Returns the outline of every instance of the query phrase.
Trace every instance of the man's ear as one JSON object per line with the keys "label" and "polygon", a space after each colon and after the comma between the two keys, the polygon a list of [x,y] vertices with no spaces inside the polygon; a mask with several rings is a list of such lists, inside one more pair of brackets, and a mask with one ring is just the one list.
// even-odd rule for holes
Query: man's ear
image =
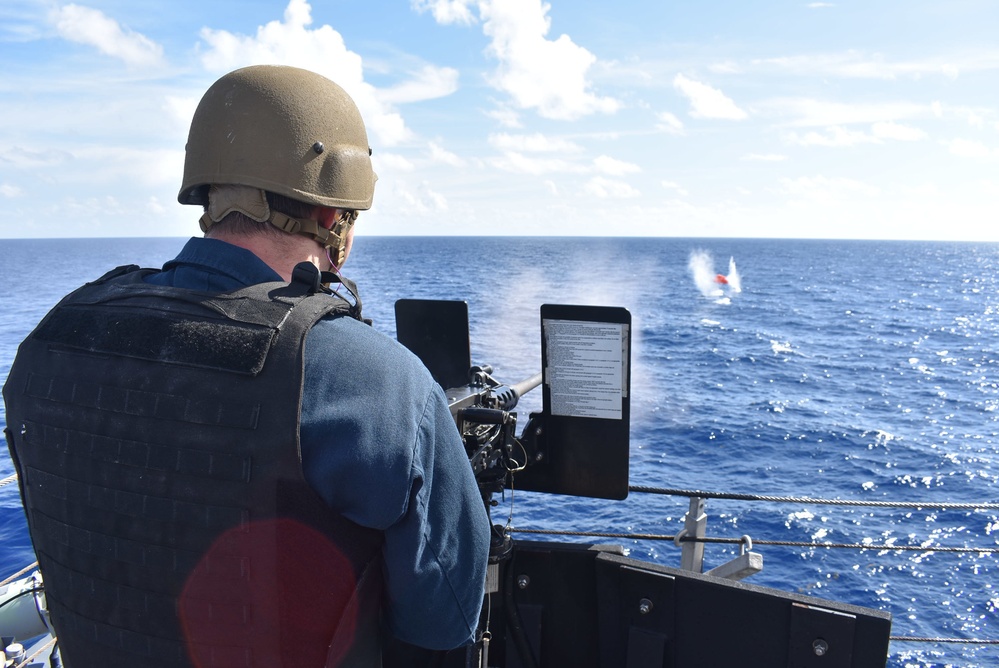
{"label": "man's ear", "polygon": [[320,206],[316,210],[316,219],[322,227],[328,230],[332,228],[340,213],[340,209]]}

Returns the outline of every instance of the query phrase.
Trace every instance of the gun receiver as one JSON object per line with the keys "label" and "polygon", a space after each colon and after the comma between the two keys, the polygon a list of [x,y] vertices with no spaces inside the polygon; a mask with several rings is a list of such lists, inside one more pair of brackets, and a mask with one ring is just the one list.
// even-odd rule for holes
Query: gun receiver
{"label": "gun receiver", "polygon": [[[603,498],[624,499],[628,490],[630,403],[630,315],[625,309],[609,307],[549,305],[541,306],[542,372],[514,384],[502,384],[494,378],[491,365],[471,366],[467,306],[460,301],[400,300],[396,304],[397,338],[422,359],[444,390],[470,462],[484,495],[503,491],[509,475],[516,474],[518,489]],[[543,389],[543,411],[532,414],[520,437],[516,437],[516,406],[523,395],[540,385]]]}

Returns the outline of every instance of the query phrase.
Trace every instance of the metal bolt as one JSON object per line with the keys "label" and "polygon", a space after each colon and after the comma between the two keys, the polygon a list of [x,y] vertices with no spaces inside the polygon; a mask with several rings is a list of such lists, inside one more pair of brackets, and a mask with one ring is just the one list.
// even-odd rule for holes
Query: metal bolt
{"label": "metal bolt", "polygon": [[530,582],[529,576],[525,575],[519,575],[517,581],[517,585],[519,589],[525,589],[529,586]]}
{"label": "metal bolt", "polygon": [[13,643],[4,648],[5,656],[9,659],[13,660],[16,664],[25,658],[25,651],[22,644],[18,643]]}
{"label": "metal bolt", "polygon": [[824,640],[820,638],[815,640],[812,645],[815,655],[820,657],[825,655],[829,649],[828,643]]}
{"label": "metal bolt", "polygon": [[640,600],[639,606],[639,610],[640,614],[645,615],[650,613],[653,608],[653,602],[646,598]]}

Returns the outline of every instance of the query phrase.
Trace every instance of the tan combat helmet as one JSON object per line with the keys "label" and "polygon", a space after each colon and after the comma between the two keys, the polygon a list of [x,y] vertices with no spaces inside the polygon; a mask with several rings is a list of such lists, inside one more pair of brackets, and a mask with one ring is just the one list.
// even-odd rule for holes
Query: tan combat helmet
{"label": "tan combat helmet", "polygon": [[[230,211],[237,210],[260,222],[266,221],[287,232],[313,237],[328,249],[336,249],[335,264],[342,262],[345,237],[358,211],[371,208],[376,177],[371,165],[370,150],[362,117],[350,96],[334,82],[311,71],[285,66],[262,65],[241,68],[223,76],[208,89],[194,114],[187,143],[183,183],[177,199],[182,204],[199,204],[209,208],[200,222],[204,232]],[[314,221],[295,219],[270,210],[262,191],[268,191],[310,204],[344,209],[350,211],[329,231]]]}

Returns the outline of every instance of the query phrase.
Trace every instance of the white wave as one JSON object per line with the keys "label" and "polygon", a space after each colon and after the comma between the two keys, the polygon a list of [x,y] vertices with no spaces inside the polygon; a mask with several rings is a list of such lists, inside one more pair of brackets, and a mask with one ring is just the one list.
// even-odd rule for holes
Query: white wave
{"label": "white wave", "polygon": [[792,345],[788,342],[780,342],[776,340],[771,340],[770,343],[772,352],[776,355],[783,353],[789,353],[793,351]]}

